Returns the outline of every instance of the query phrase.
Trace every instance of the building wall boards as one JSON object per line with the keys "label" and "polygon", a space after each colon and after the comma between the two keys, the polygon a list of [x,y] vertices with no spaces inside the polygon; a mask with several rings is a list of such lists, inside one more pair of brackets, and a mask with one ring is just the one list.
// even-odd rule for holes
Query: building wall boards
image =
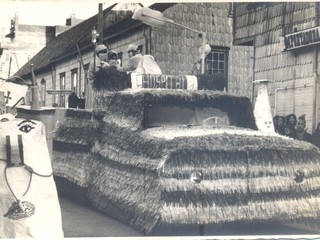
{"label": "building wall boards", "polygon": [[[252,96],[252,69],[253,63],[252,58],[253,52],[253,48],[249,46],[233,46],[233,21],[231,5],[227,2],[214,3],[193,3],[177,4],[163,12],[165,17],[173,20],[177,23],[196,30],[206,32],[207,43],[214,49],[228,49],[228,92],[250,97]],[[152,36],[151,54],[155,57],[164,74],[172,74],[176,75],[183,74],[191,74],[192,66],[195,61],[200,58],[199,49],[202,40],[198,37],[196,33],[180,28],[171,24],[167,24],[164,29],[158,29],[152,28],[151,32]]]}
{"label": "building wall boards", "polygon": [[313,2],[266,2],[255,3],[251,2],[249,3],[237,3],[235,9],[235,22],[234,39],[236,44],[250,43],[254,48],[254,80],[263,79],[269,79],[273,81],[269,84],[269,98],[272,110],[274,115],[287,115],[293,112],[297,116],[306,114],[308,131],[312,133],[319,119],[319,97],[315,90],[319,71],[318,49],[320,45],[320,32],[318,26],[318,8],[319,3]]}

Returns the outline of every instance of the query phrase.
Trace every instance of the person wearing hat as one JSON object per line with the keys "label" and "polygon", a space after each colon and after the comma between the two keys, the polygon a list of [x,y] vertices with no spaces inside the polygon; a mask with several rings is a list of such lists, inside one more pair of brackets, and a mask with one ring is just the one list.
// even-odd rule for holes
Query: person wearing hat
{"label": "person wearing hat", "polygon": [[108,50],[107,56],[107,60],[111,68],[112,67],[113,67],[117,69],[120,67],[119,64],[118,60],[118,56],[117,52],[116,52],[112,50],[110,50],[109,52]]}
{"label": "person wearing hat", "polygon": [[92,87],[93,82],[94,78],[94,73],[100,69],[102,68],[106,68],[110,66],[108,62],[107,61],[107,55],[108,51],[105,45],[104,44],[100,44],[96,46],[95,51],[96,55],[94,59],[90,62],[88,70],[88,79],[86,91],[86,97],[85,108],[87,109],[91,109],[93,104]]}
{"label": "person wearing hat", "polygon": [[122,67],[118,68],[119,71],[127,72],[131,72],[135,70],[140,62],[143,56],[142,55],[139,50],[137,45],[132,45],[134,44],[130,45],[129,44],[127,51],[129,59],[127,63]]}

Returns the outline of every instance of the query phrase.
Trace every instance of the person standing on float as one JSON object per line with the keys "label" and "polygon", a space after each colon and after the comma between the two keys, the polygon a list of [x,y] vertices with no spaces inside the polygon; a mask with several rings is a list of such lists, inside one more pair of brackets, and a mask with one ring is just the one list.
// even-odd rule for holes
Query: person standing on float
{"label": "person standing on float", "polygon": [[96,57],[90,63],[88,71],[88,80],[87,84],[86,93],[85,108],[88,109],[92,109],[93,105],[93,97],[92,88],[94,77],[94,73],[100,69],[101,68],[105,68],[109,67],[109,65],[107,61],[107,55],[108,51],[105,45],[103,44],[99,44],[95,49]]}
{"label": "person standing on float", "polygon": [[118,68],[119,71],[126,72],[131,72],[135,70],[138,66],[143,56],[142,55],[139,51],[138,46],[136,45],[129,45],[127,51],[129,59],[127,63],[122,67]]}

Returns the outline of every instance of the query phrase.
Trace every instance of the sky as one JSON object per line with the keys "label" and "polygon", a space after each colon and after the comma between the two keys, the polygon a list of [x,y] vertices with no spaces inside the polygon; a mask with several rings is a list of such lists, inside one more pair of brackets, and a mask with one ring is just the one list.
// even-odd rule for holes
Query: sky
{"label": "sky", "polygon": [[[4,35],[8,34],[10,29],[10,19],[15,17],[15,13],[19,13],[19,24],[52,26],[59,25],[65,25],[67,19],[73,14],[79,19],[86,19],[98,13],[99,3],[103,3],[103,10],[114,3],[138,2],[144,4],[142,5],[147,6],[154,2],[179,2],[175,0],[160,0],[156,1],[144,0],[137,1],[129,0],[115,0],[114,2],[109,0],[0,0],[0,32],[4,31]],[[202,0],[202,2],[209,1],[216,1],[221,2],[229,0]],[[185,0],[182,2],[198,2],[195,0]]]}
{"label": "sky", "polygon": [[[16,12],[19,13],[19,24],[52,26],[59,25],[65,25],[67,18],[70,18],[71,14],[74,14],[76,18],[81,19],[86,19],[98,13],[99,3],[103,3],[103,10],[109,6],[114,3],[125,2],[125,1],[118,0],[114,2],[105,0],[0,0],[0,30],[4,28],[4,35],[8,34],[10,29],[10,24],[11,18],[14,18]],[[149,2],[145,1],[138,1],[144,4]]]}

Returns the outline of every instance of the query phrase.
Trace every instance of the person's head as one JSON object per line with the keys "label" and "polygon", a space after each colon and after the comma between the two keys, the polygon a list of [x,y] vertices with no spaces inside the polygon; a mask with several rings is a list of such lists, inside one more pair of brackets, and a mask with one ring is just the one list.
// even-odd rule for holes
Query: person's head
{"label": "person's head", "polygon": [[103,44],[99,44],[95,49],[95,51],[98,57],[103,60],[106,60],[108,51],[105,45]]}
{"label": "person's head", "polygon": [[292,126],[288,125],[285,125],[284,130],[284,134],[285,136],[289,136],[289,137],[293,134],[294,130]]}
{"label": "person's head", "polygon": [[111,67],[112,66],[117,66],[118,62],[118,56],[117,52],[111,50],[109,52],[108,51],[107,60]]}
{"label": "person's head", "polygon": [[278,116],[277,123],[278,126],[283,126],[285,123],[285,118],[282,116]]}
{"label": "person's head", "polygon": [[128,46],[127,51],[129,58],[130,58],[136,54],[138,49],[138,46],[133,44],[132,44]]}
{"label": "person's head", "polygon": [[118,56],[117,52],[116,52],[112,50],[111,50],[110,51],[109,50],[107,54],[107,58],[110,62],[110,60],[118,60]]}
{"label": "person's head", "polygon": [[290,114],[286,117],[287,121],[287,124],[290,124],[291,126],[295,126],[297,121],[297,119],[295,115],[296,114]]}
{"label": "person's head", "polygon": [[299,117],[296,124],[296,131],[299,132],[303,132],[305,130],[306,124],[305,115],[303,115],[299,116]]}

